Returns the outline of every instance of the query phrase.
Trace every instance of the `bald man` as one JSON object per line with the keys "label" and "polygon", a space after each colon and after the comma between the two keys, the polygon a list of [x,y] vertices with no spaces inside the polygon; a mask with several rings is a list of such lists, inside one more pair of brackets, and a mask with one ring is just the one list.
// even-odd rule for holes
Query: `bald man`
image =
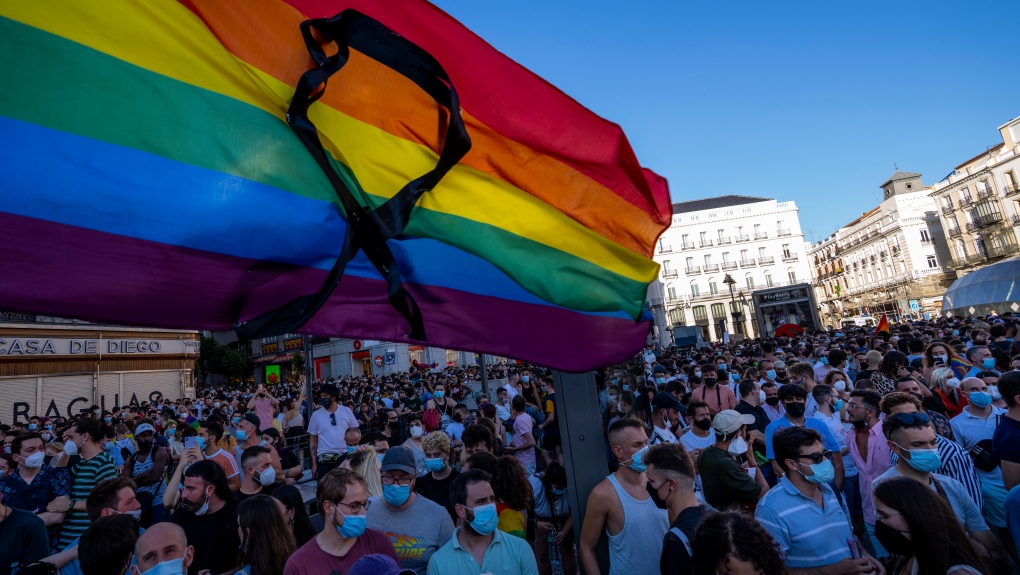
{"label": "bald man", "polygon": [[135,546],[135,560],[137,564],[131,567],[132,575],[140,575],[148,571],[157,565],[170,564],[160,573],[187,573],[193,559],[194,550],[187,542],[184,529],[174,523],[162,522],[154,525],[147,530],[139,537]]}

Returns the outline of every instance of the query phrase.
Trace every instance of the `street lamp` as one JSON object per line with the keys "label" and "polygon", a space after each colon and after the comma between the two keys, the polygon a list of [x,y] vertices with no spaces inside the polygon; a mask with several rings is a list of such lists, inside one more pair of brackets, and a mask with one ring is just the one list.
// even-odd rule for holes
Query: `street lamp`
{"label": "street lamp", "polygon": [[729,287],[731,298],[731,314],[738,334],[742,334],[741,313],[736,310],[734,291],[735,280],[727,273],[722,281]]}

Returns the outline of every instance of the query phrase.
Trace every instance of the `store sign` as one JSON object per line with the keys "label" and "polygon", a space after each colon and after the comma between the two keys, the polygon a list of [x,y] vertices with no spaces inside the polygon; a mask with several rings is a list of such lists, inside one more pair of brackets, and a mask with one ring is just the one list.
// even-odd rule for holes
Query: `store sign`
{"label": "store sign", "polygon": [[369,358],[371,354],[368,350],[363,350],[365,351],[355,352],[351,355],[352,359],[365,359]]}
{"label": "store sign", "polygon": [[270,365],[265,367],[266,377],[266,382],[271,384],[275,384],[280,382],[280,365]]}
{"label": "store sign", "polygon": [[384,358],[381,356],[375,356],[374,361],[375,365],[378,366],[382,366],[384,363]]}
{"label": "store sign", "polygon": [[408,347],[408,351],[411,352],[418,351],[422,351],[424,350],[424,346],[418,345],[409,345]]}
{"label": "store sign", "polygon": [[808,297],[806,289],[802,288],[794,289],[761,294],[757,296],[761,303],[783,302],[795,299],[800,299]]}
{"label": "store sign", "polygon": [[299,349],[303,348],[303,338],[296,338],[288,339],[284,341],[284,347],[285,351],[290,351]]}
{"label": "store sign", "polygon": [[274,343],[261,344],[260,351],[261,349],[261,354],[265,354],[276,353],[279,351],[278,342],[272,342]]}
{"label": "store sign", "polygon": [[75,356],[153,354],[170,354],[175,355],[198,354],[200,350],[200,343],[193,340],[123,339],[17,338],[7,337],[0,337],[0,356]]}

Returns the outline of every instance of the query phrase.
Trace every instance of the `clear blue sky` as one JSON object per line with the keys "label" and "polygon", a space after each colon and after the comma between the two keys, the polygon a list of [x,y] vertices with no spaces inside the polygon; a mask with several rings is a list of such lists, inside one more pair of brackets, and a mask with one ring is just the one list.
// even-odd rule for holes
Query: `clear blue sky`
{"label": "clear blue sky", "polygon": [[709,2],[569,0],[433,0],[438,5],[504,53],[546,79],[595,112],[623,127],[643,164],[669,179],[674,201],[728,194],[757,195],[798,202],[802,227],[819,240],[880,202],[879,185],[892,174],[894,161],[902,171],[922,172],[925,185],[939,181],[960,163],[1001,141],[995,128],[1020,114],[1020,1],[1004,0],[997,2]]}

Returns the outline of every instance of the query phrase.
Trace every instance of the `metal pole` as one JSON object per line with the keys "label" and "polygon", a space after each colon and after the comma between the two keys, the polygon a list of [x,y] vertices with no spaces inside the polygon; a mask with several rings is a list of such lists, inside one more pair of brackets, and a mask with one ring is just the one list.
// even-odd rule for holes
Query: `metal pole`
{"label": "metal pole", "polygon": [[487,367],[486,354],[480,352],[479,356],[481,381],[482,389],[482,393],[491,400],[493,399],[489,395],[489,383],[487,373]]}
{"label": "metal pole", "polygon": [[303,345],[305,353],[305,392],[307,404],[307,409],[308,413],[303,414],[305,421],[305,425],[307,426],[310,418],[311,412],[313,389],[312,391],[313,361],[312,336],[308,335],[303,335]]}
{"label": "metal pole", "polygon": [[[552,375],[554,388],[557,400],[558,421],[568,482],[568,499],[574,517],[575,541],[579,538],[586,510],[587,500],[594,487],[608,475],[607,443],[602,431],[602,422],[597,391],[593,372],[574,374],[554,371]],[[603,532],[595,549],[601,572],[609,573],[608,540]]]}

